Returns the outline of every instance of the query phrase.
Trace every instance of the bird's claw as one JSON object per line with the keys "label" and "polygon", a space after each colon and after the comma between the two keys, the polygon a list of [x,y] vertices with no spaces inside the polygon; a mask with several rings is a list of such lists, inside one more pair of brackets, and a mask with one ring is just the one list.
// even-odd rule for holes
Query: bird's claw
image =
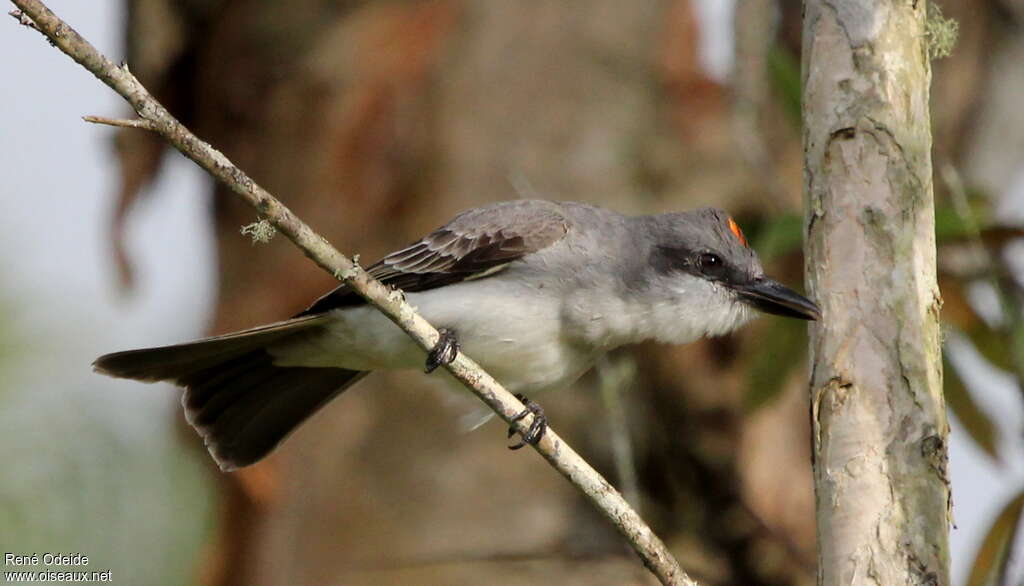
{"label": "bird's claw", "polygon": [[[547,428],[547,421],[543,408],[538,404],[531,400],[523,394],[516,394],[515,397],[523,403],[526,408],[512,418],[512,422],[516,422],[524,418],[531,413],[534,417],[528,429],[520,441],[507,447],[511,450],[517,450],[527,445],[536,445],[540,440]],[[517,433],[515,427],[511,426],[508,431],[508,437],[510,438]]]}
{"label": "bird's claw", "polygon": [[428,352],[425,364],[425,373],[431,373],[440,366],[449,364],[454,360],[460,350],[460,346],[454,331],[444,328],[438,328],[439,339],[432,349]]}

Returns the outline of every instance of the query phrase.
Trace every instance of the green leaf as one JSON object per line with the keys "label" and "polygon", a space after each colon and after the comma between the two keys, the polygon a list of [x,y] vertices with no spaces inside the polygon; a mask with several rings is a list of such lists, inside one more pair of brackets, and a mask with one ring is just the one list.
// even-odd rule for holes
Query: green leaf
{"label": "green leaf", "polygon": [[1009,361],[1010,367],[1008,370],[1016,374],[1018,388],[1024,384],[1024,321],[1019,314],[1021,310],[1020,305],[1010,311],[1016,311],[1017,315],[1013,318],[1016,322],[1010,333],[1009,354]]}
{"label": "green leaf", "polygon": [[802,229],[803,216],[790,213],[781,215],[765,224],[757,231],[754,243],[754,248],[765,263],[784,255],[801,249],[803,236]]}
{"label": "green leaf", "polygon": [[974,217],[970,219],[965,218],[952,204],[941,202],[937,204],[935,211],[935,225],[936,237],[939,243],[973,237],[975,228],[983,231],[992,225],[992,216],[990,207],[986,200],[976,192],[968,193],[970,214]]}
{"label": "green leaf", "polygon": [[747,411],[751,412],[766,405],[779,396],[789,375],[805,355],[807,350],[806,325],[803,321],[780,318],[772,318],[774,322],[771,328],[772,344],[759,344],[755,352],[749,373],[748,386],[744,399],[744,405]]}
{"label": "green leaf", "polygon": [[977,351],[995,367],[1007,371],[1014,371],[1012,349],[1012,340],[1004,333],[988,326],[984,321],[979,319],[965,332]]}
{"label": "green leaf", "polygon": [[1007,573],[1012,547],[1018,537],[1022,512],[1024,508],[1024,490],[1005,506],[991,526],[977,554],[966,586],[1000,586],[1006,583]]}
{"label": "green leaf", "polygon": [[998,443],[998,431],[987,415],[980,409],[967,389],[955,368],[951,365],[948,359],[944,357],[943,361],[944,383],[944,392],[947,404],[958,420],[962,424],[973,441],[995,460],[1000,461],[997,447]]}
{"label": "green leaf", "polygon": [[782,107],[793,123],[799,127],[801,123],[801,76],[799,59],[780,45],[775,45],[770,48],[767,58],[767,66],[769,78],[778,93]]}

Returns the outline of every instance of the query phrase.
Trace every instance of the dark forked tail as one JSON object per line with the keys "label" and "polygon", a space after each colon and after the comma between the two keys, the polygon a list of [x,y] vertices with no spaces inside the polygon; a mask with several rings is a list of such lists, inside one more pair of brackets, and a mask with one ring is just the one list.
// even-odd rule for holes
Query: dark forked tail
{"label": "dark forked tail", "polygon": [[303,422],[332,399],[369,373],[335,368],[278,367],[273,364],[270,356],[265,350],[259,349],[181,378],[177,382],[186,389],[182,399],[186,418],[202,436],[211,454],[224,471],[246,466],[263,458]]}
{"label": "dark forked tail", "polygon": [[300,332],[323,326],[324,316],[307,316],[239,332],[172,346],[127,351],[104,355],[94,362],[94,370],[107,375],[150,382],[167,381],[185,387],[182,402],[187,420],[202,436],[212,456],[223,470],[230,470],[252,464],[262,459],[303,422],[333,398],[369,373],[338,368],[276,367],[266,348]]}

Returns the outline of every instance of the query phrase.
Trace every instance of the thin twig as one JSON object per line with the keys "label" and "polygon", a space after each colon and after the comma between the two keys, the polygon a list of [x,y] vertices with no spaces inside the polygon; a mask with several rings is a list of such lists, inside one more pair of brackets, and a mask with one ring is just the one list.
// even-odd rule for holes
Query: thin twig
{"label": "thin twig", "polygon": [[83,120],[90,123],[129,128],[134,128],[152,131],[158,131],[153,123],[145,119],[120,119],[97,116],[82,116]]}
{"label": "thin twig", "polygon": [[[424,350],[432,348],[438,341],[438,332],[407,304],[401,292],[386,287],[338,251],[222,154],[198,138],[176,120],[124,66],[118,67],[38,0],[10,0],[33,20],[37,27],[53,44],[126,99],[140,117],[149,122],[152,130],[223,183],[256,209],[257,213],[298,246],[313,261],[338,278],[395,322]],[[662,542],[610,484],[549,428],[535,448],[553,467],[581,490],[615,526],[663,584],[695,586],[695,582],[686,575]],[[501,417],[524,434],[532,423],[532,415],[516,421],[512,419],[525,408],[517,399],[468,357],[460,353],[446,368]]]}

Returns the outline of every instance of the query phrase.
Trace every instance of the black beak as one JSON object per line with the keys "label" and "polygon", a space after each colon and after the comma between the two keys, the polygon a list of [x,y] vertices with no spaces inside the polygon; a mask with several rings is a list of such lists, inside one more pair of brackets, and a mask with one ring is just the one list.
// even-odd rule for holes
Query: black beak
{"label": "black beak", "polygon": [[821,312],[817,305],[808,299],[785,286],[767,277],[762,277],[744,285],[734,286],[741,300],[759,310],[767,313],[808,320],[817,320],[821,318]]}

